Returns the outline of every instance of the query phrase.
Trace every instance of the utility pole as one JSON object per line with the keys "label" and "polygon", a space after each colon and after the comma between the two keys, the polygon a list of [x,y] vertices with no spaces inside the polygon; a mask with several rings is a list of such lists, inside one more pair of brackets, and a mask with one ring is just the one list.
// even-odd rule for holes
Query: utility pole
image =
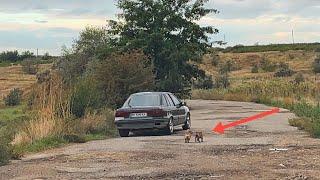
{"label": "utility pole", "polygon": [[292,30],[292,41],[294,45],[295,43],[294,34],[294,30]]}
{"label": "utility pole", "polygon": [[37,53],[35,54],[37,54],[36,57],[38,57],[38,47],[37,49]]}

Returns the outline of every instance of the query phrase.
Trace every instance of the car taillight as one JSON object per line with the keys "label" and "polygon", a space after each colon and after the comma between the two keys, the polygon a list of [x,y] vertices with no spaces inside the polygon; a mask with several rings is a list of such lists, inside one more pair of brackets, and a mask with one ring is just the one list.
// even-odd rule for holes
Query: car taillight
{"label": "car taillight", "polygon": [[128,117],[129,113],[124,111],[116,111],[115,116],[116,117]]}
{"label": "car taillight", "polygon": [[167,112],[161,109],[157,109],[150,111],[148,114],[148,116],[153,117],[163,117],[167,115]]}

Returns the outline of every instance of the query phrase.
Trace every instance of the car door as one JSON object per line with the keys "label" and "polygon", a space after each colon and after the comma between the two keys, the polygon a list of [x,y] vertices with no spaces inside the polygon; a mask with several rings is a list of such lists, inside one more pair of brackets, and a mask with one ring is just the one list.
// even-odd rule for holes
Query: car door
{"label": "car door", "polygon": [[178,118],[178,122],[179,124],[183,124],[185,121],[185,109],[182,105],[181,101],[174,95],[173,94],[169,94],[169,95],[171,98],[175,106],[177,113]]}
{"label": "car door", "polygon": [[179,114],[178,110],[175,106],[174,103],[170,97],[169,94],[164,94],[164,96],[167,101],[169,109],[173,117],[174,125],[178,125],[179,123]]}

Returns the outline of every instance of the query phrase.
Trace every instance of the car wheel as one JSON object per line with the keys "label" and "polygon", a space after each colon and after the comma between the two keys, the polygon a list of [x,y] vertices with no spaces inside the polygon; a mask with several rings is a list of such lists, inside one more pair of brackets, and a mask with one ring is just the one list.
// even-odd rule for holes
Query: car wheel
{"label": "car wheel", "polygon": [[187,130],[191,128],[191,121],[190,114],[187,114],[186,118],[185,123],[182,128],[184,129],[182,130]]}
{"label": "car wheel", "polygon": [[130,131],[126,129],[119,129],[118,132],[119,130],[119,135],[122,137],[128,137],[129,135],[129,133]]}
{"label": "car wheel", "polygon": [[173,120],[171,117],[170,119],[167,126],[166,130],[166,134],[170,135],[174,133],[174,127]]}

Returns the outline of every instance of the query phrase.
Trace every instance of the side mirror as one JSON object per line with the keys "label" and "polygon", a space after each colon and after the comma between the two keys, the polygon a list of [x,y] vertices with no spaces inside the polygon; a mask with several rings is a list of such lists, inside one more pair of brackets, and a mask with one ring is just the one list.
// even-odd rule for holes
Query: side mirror
{"label": "side mirror", "polygon": [[187,106],[187,104],[184,100],[184,102],[182,102],[182,106]]}

